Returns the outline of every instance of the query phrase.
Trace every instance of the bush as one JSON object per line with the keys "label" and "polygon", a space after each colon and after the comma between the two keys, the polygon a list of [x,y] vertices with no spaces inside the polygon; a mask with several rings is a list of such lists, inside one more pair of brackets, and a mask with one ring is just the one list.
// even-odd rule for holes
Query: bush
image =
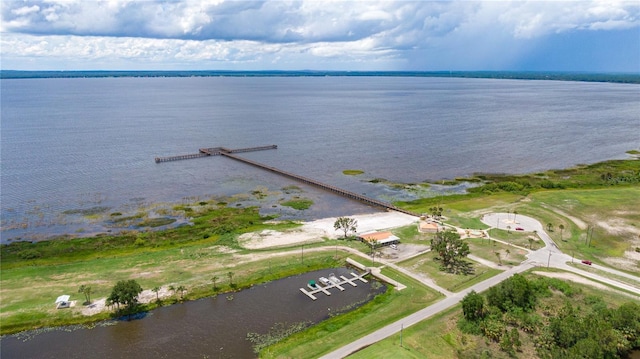
{"label": "bush", "polygon": [[18,254],[18,255],[21,259],[26,259],[24,260],[40,258],[42,255],[40,252],[34,249],[27,249],[22,251],[21,250]]}

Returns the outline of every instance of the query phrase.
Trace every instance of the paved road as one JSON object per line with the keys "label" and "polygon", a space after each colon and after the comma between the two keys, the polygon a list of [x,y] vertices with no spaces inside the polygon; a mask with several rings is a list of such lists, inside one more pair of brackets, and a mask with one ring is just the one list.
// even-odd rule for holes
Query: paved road
{"label": "paved road", "polygon": [[[537,266],[548,266],[565,270],[635,293],[640,296],[640,288],[607,278],[567,265],[566,263],[572,260],[572,257],[562,253],[551,238],[545,231],[541,223],[533,218],[511,213],[496,213],[483,216],[483,222],[490,226],[505,229],[508,224],[512,229],[520,226],[526,231],[536,231],[538,235],[545,243],[545,247],[535,251],[529,251],[527,258],[523,263],[460,292],[454,293],[448,293],[445,299],[397,321],[334,351],[320,358],[323,359],[336,359],[343,358],[364,347],[370,345],[397,333],[404,327],[408,327],[428,318],[459,303],[469,291],[481,292],[501,282],[514,274],[523,272]],[[639,277],[607,267],[599,266],[593,266],[599,269],[614,274],[640,281]]]}

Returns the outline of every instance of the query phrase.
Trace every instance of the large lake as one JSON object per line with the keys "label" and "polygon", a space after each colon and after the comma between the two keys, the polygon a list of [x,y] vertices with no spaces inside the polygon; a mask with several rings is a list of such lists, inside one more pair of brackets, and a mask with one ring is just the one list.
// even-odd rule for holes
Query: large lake
{"label": "large lake", "polygon": [[[221,146],[233,148],[278,144],[277,150],[242,154],[248,158],[387,201],[412,196],[366,180],[380,178],[402,182],[446,179],[478,172],[523,173],[626,157],[625,151],[640,147],[640,85],[550,81],[393,77],[197,77],[191,78],[102,78],[1,80],[1,176],[2,242],[12,239],[36,239],[67,232],[88,233],[105,229],[68,211],[105,206],[108,212],[135,213],[138,207],[157,202],[175,203],[251,192],[257,188],[277,192],[294,181],[221,157],[155,164],[154,157],[198,152],[197,148]],[[284,217],[306,219],[375,211],[375,209],[298,184],[315,203],[308,211],[298,211],[275,204],[263,207]],[[359,169],[366,172],[360,176],[344,176],[344,169]]]}

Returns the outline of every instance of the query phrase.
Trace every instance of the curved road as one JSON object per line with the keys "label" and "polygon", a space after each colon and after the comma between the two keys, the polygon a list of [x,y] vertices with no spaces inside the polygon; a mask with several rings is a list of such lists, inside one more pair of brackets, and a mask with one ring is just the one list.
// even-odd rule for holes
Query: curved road
{"label": "curved road", "polygon": [[[445,293],[446,298],[436,303],[395,322],[321,357],[321,359],[336,359],[343,358],[362,348],[375,343],[397,333],[404,327],[408,327],[432,316],[457,304],[471,291],[481,292],[501,282],[514,274],[523,272],[537,266],[548,266],[572,272],[628,291],[640,296],[640,288],[623,283],[572,267],[565,264],[573,258],[565,254],[559,249],[551,238],[545,231],[541,223],[533,218],[521,215],[515,215],[511,213],[496,213],[483,216],[483,222],[491,227],[504,229],[508,226],[515,230],[516,226],[521,227],[526,231],[536,231],[538,235],[545,243],[545,247],[535,251],[529,251],[527,259],[519,265],[511,268],[495,276],[457,293]],[[606,267],[594,265],[595,268],[620,276],[632,279],[640,282],[640,277]]]}

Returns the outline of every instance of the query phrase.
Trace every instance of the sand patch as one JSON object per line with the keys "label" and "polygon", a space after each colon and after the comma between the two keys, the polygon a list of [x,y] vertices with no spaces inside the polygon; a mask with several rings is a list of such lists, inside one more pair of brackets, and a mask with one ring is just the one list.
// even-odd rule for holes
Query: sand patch
{"label": "sand patch", "polygon": [[282,232],[271,230],[264,230],[260,232],[247,233],[240,236],[238,240],[241,245],[248,249],[258,249],[271,247],[286,246],[301,243],[306,243],[322,241],[324,236],[328,236],[326,232],[320,229],[306,228],[308,229],[298,229]]}
{"label": "sand patch", "polygon": [[[138,301],[141,303],[148,303],[154,301],[158,298],[163,299],[171,296],[175,293],[168,289],[168,286],[162,286],[158,292],[157,297],[155,292],[151,290],[143,290],[138,297]],[[95,300],[89,305],[81,307],[81,313],[86,316],[94,315],[107,310],[111,309],[106,306],[106,298],[100,298],[102,299]]]}
{"label": "sand patch", "polygon": [[[260,232],[247,233],[239,237],[239,243],[246,248],[251,249],[259,249],[272,247],[287,246],[302,243],[323,241],[326,238],[338,238],[345,234],[340,230],[335,230],[333,226],[337,218],[333,217],[309,222],[306,222],[299,228],[281,232],[270,230],[264,230]],[[409,225],[415,223],[418,219],[412,216],[397,212],[391,211],[381,213],[347,216],[357,220],[357,233],[365,233]]]}
{"label": "sand patch", "polygon": [[615,235],[619,235],[630,234],[640,235],[640,228],[639,228],[626,224],[623,220],[619,219],[612,219],[608,221],[599,221],[595,223],[599,226],[604,229],[611,234]]}

